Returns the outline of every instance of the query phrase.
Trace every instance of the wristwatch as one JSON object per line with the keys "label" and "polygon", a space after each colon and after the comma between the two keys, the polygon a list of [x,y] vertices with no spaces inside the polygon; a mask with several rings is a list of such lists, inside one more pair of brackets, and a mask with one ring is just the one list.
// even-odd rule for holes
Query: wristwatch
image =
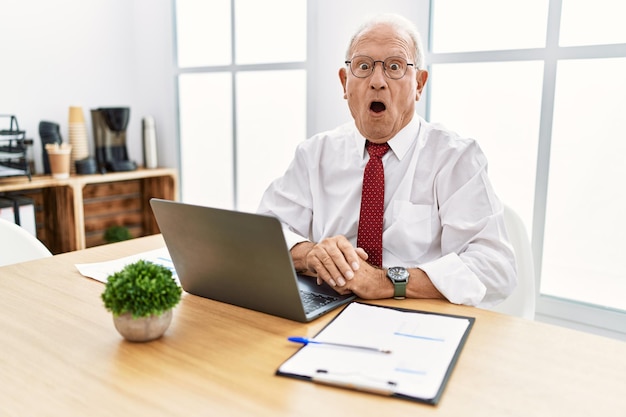
{"label": "wristwatch", "polygon": [[394,285],[394,299],[404,299],[406,296],[406,289],[409,277],[409,273],[407,269],[403,267],[395,266],[397,267],[392,267],[387,270],[387,276],[391,281]]}

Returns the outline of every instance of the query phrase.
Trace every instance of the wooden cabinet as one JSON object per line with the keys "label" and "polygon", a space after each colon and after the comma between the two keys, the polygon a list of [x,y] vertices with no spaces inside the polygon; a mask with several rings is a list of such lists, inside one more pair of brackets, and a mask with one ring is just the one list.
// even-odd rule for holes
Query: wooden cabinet
{"label": "wooden cabinet", "polygon": [[176,199],[178,194],[176,170],[167,168],[141,169],[134,171],[87,175],[74,175],[67,179],[60,180],[54,179],[49,175],[33,175],[31,182],[26,178],[7,178],[0,180],[0,194],[17,194],[26,196],[34,200],[36,213],[37,237],[55,254],[104,244],[104,232],[109,226],[120,225],[126,226],[134,237],[160,233],[148,201],[152,198]]}

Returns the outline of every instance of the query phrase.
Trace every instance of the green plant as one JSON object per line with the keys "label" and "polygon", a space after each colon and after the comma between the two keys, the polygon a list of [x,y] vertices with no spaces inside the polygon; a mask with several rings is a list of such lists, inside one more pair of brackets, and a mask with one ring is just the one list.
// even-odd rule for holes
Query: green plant
{"label": "green plant", "polygon": [[106,308],[116,316],[126,313],[131,313],[134,318],[143,317],[153,315],[157,316],[174,307],[180,300],[182,291],[172,276],[171,270],[164,266],[144,260],[140,260],[134,263],[127,265],[121,270],[109,276],[104,291],[101,296]]}
{"label": "green plant", "polygon": [[132,237],[128,228],[125,226],[115,225],[117,226],[112,226],[106,229],[104,234],[104,238],[105,242],[109,243],[113,243],[131,239]]}

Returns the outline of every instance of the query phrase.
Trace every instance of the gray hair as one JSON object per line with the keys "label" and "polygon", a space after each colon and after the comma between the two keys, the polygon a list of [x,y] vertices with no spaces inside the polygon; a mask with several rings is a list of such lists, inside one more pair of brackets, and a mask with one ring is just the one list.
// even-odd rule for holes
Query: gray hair
{"label": "gray hair", "polygon": [[363,33],[380,24],[388,25],[400,33],[406,34],[412,41],[415,49],[414,50],[415,65],[417,69],[424,69],[424,54],[422,46],[421,37],[414,23],[400,15],[389,13],[375,16],[361,24],[352,37],[346,52],[346,60],[349,60],[354,44]]}

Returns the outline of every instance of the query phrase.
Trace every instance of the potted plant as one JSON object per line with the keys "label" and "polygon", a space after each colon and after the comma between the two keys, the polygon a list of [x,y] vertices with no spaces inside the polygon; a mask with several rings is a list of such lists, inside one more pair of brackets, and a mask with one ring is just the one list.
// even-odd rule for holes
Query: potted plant
{"label": "potted plant", "polygon": [[115,226],[108,227],[105,231],[104,235],[104,239],[106,243],[113,243],[128,240],[132,238],[132,236],[129,230],[126,226],[114,225]]}
{"label": "potted plant", "polygon": [[140,342],[149,341],[161,337],[171,323],[173,307],[177,305],[181,298],[182,290],[173,278],[171,270],[164,266],[145,260],[141,260],[127,265],[121,270],[109,276],[101,297],[107,310],[112,312],[114,324],[119,333],[129,341]]}

